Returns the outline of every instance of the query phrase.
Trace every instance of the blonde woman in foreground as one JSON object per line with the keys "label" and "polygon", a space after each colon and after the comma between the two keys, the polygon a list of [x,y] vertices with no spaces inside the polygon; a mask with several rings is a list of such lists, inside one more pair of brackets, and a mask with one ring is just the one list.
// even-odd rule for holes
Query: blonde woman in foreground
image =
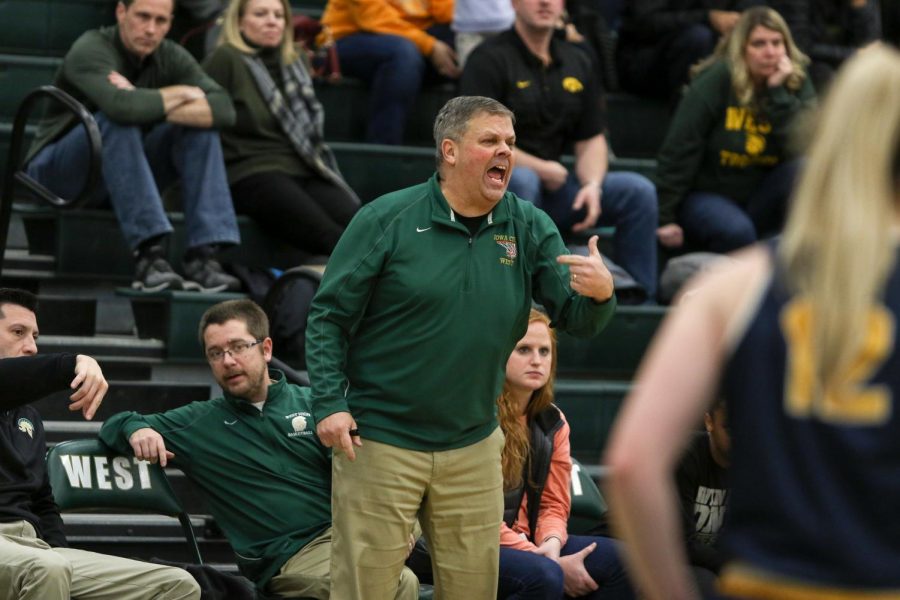
{"label": "blonde woman in foreground", "polygon": [[695,424],[718,392],[728,398],[732,438],[732,492],[723,543],[733,559],[722,572],[720,590],[724,597],[801,599],[900,598],[900,418],[892,402],[900,387],[900,358],[895,341],[900,303],[900,269],[896,263],[900,166],[900,53],[876,47],[852,59],[840,73],[825,104],[782,240],[746,249],[737,265],[702,278],[692,298],[671,313],[640,370],[639,380],[618,421],[605,459],[611,470],[609,499],[628,547],[630,566],[648,598],[674,600],[699,597],[690,582],[681,537],[671,471]]}

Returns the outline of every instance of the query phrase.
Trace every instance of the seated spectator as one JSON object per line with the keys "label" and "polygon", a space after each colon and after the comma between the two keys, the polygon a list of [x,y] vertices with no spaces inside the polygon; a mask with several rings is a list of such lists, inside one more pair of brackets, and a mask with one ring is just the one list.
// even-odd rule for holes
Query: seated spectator
{"label": "seated spectator", "polygon": [[[251,300],[224,301],[208,309],[200,320],[199,335],[209,365],[225,396],[152,415],[122,412],[105,421],[99,438],[119,452],[133,452],[136,457],[167,465],[171,459],[202,492],[214,517],[234,549],[241,573],[255,583],[258,589],[284,597],[304,597],[326,600],[330,598],[331,514],[331,453],[318,439],[310,405],[310,390],[288,383],[283,372],[267,368],[273,352],[266,314]],[[419,583],[410,569],[402,569],[396,600],[417,600]]]}
{"label": "seated spectator", "polygon": [[718,545],[718,537],[724,521],[729,489],[727,476],[730,462],[730,450],[731,442],[727,422],[725,398],[720,397],[704,416],[705,431],[694,435],[676,471],[675,481],[680,501],[688,560],[692,567],[699,586],[706,597],[713,592],[715,580],[725,561],[724,556]]}
{"label": "seated spectator", "polygon": [[780,13],[790,28],[796,44],[811,60],[808,70],[817,91],[823,91],[842,62],[859,48],[878,40],[882,34],[880,8],[877,0],[769,0],[768,5]]}
{"label": "seated spectator", "polygon": [[185,570],[71,548],[67,544],[62,521],[48,480],[45,461],[46,445],[43,423],[37,410],[27,404],[59,390],[72,390],[70,410],[81,410],[85,419],[93,418],[109,387],[97,362],[86,355],[59,354],[37,355],[38,326],[35,314],[37,297],[23,290],[0,287],[0,450],[3,460],[0,470],[0,554],[2,598],[53,600],[69,600],[70,596],[83,600],[119,599],[130,600],[200,600],[200,587]]}
{"label": "seated spectator", "polygon": [[204,61],[204,68],[233,98],[237,121],[221,134],[227,174],[236,211],[251,216],[267,230],[293,245],[312,254],[329,255],[361,202],[340,175],[335,158],[323,139],[323,108],[315,96],[309,71],[295,52],[290,24],[290,6],[287,0],[233,0],[226,11],[218,48]]}
{"label": "seated spectator", "polygon": [[727,34],[733,29],[741,11],[754,4],[761,4],[761,0],[632,0],[626,3],[619,34],[617,58],[619,80],[624,90],[637,94],[658,97],[675,104],[689,78],[690,66],[712,53],[720,37]]}
{"label": "seated spectator", "polygon": [[552,403],[556,361],[556,338],[546,314],[532,309],[526,334],[516,345],[508,360],[503,391],[498,399],[498,417],[506,439],[501,456],[505,495],[504,522],[501,526],[501,542],[498,598],[537,598],[548,600],[576,597],[592,599],[630,599],[634,597],[614,541],[607,537],[567,535],[567,523],[571,506],[570,485],[572,466],[570,454],[569,426],[562,412]]}
{"label": "seated spectator", "polygon": [[473,49],[484,40],[508,29],[513,25],[514,17],[511,0],[455,0],[452,24],[452,28],[455,33],[455,48],[457,53],[459,67],[463,68],[466,60]]}
{"label": "seated spectator", "polygon": [[798,165],[796,160],[788,160],[789,127],[796,116],[815,102],[815,93],[804,68],[808,60],[797,48],[783,19],[771,8],[755,7],[743,13],[732,34],[719,45],[714,56],[698,67],[696,77],[678,107],[659,153],[657,175],[657,191],[659,198],[659,240],[663,246],[724,253],[737,249],[780,230]]}
{"label": "seated spectator", "polygon": [[[239,243],[239,233],[227,184],[217,127],[233,123],[234,111],[228,95],[204,72],[186,50],[164,37],[172,22],[173,0],[120,0],[116,7],[117,25],[86,32],[72,45],[57,75],[54,83],[92,111],[102,134],[102,195],[109,198],[127,243],[134,252],[137,265],[132,287],[142,290],[193,289],[211,292],[240,289],[240,281],[224,272],[214,257],[220,245]],[[61,197],[75,197],[84,186],[89,156],[86,134],[72,114],[55,105],[39,130],[27,156],[27,172]],[[165,259],[164,241],[172,231],[159,191],[180,177],[188,247],[183,264],[185,279],[176,273]]]}
{"label": "seated spectator", "polygon": [[449,25],[453,15],[453,0],[408,1],[396,0],[328,0],[321,22],[326,29],[319,40],[322,44],[329,34],[335,39],[342,74],[363,80],[371,88],[371,94],[366,141],[373,143],[402,144],[408,114],[413,105],[425,78],[457,78],[460,73]]}
{"label": "seated spectator", "polygon": [[[461,79],[461,94],[489,96],[508,106],[516,116],[516,163],[509,182],[509,191],[537,205],[549,214],[563,234],[582,232],[598,225],[615,225],[614,259],[645,288],[649,297],[654,298],[657,275],[655,227],[657,205],[652,182],[639,174],[627,172],[608,172],[608,147],[605,135],[605,103],[596,70],[588,55],[571,43],[554,36],[555,27],[562,14],[563,0],[513,0],[516,17],[513,29],[484,42],[474,50]],[[571,172],[559,162],[564,151],[574,144],[575,168]]]}

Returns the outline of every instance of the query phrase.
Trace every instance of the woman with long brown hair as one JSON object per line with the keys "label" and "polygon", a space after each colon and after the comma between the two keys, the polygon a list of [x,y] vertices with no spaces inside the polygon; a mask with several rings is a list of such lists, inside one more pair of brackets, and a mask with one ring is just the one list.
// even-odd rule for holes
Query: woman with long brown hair
{"label": "woman with long brown hair", "polygon": [[634,598],[613,540],[601,537],[568,535],[566,527],[571,505],[570,484],[572,465],[570,454],[569,427],[564,415],[553,403],[553,386],[556,368],[556,338],[547,315],[532,308],[527,333],[517,344],[507,362],[504,389],[498,400],[498,417],[506,439],[501,458],[505,493],[504,522],[501,526],[500,568],[498,598],[535,599],[543,600],[576,597],[611,600]]}

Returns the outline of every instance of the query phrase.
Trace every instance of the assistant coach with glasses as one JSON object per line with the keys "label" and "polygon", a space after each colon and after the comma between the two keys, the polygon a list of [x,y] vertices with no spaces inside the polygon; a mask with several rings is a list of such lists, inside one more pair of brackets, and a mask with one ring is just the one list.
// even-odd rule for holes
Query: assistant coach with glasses
{"label": "assistant coach with glasses", "polygon": [[[223,302],[210,308],[202,317],[199,330],[205,356],[225,396],[152,415],[124,411],[107,420],[100,432],[101,439],[118,451],[165,465],[171,459],[203,493],[211,512],[234,549],[241,573],[253,581],[259,589],[285,597],[329,598],[331,527],[331,452],[318,441],[309,403],[309,389],[288,383],[283,373],[267,367],[273,351],[266,315],[254,302],[242,299]],[[419,584],[410,570],[398,574],[399,589],[392,600],[416,600]]]}
{"label": "assistant coach with glasses", "polygon": [[571,256],[547,214],[505,190],[514,162],[515,136],[512,113],[499,102],[486,97],[462,96],[446,102],[434,124],[438,171],[428,182],[384,196],[362,207],[348,227],[332,255],[310,311],[306,354],[313,390],[313,410],[322,444],[334,447],[332,597],[342,600],[379,600],[391,598],[404,558],[405,540],[417,517],[430,546],[436,599],[487,598],[496,595],[503,492],[499,455],[504,442],[495,413],[495,399],[502,388],[508,356],[525,331],[533,298],[547,308],[556,326],[575,335],[592,336],[601,330],[615,309],[612,279],[592,239],[590,256]]}

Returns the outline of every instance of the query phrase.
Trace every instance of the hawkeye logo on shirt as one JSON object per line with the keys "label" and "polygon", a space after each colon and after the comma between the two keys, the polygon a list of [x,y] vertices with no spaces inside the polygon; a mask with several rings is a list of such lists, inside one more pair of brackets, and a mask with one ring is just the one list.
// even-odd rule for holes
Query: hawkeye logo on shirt
{"label": "hawkeye logo on shirt", "polygon": [[500,264],[508,266],[513,266],[517,257],[517,246],[515,236],[501,234],[493,235],[495,240],[505,251],[505,255],[499,259]]}
{"label": "hawkeye logo on shirt", "polygon": [[285,415],[284,419],[289,420],[293,431],[288,433],[288,437],[308,436],[313,435],[313,430],[308,426],[313,422],[310,413],[306,412],[297,412]]}
{"label": "hawkeye logo on shirt", "polygon": [[28,434],[31,439],[34,435],[34,427],[31,421],[26,418],[20,418],[17,422],[18,429],[24,433]]}
{"label": "hawkeye logo on shirt", "polygon": [[563,89],[573,94],[582,92],[584,88],[582,82],[575,77],[570,76],[566,77],[562,80],[562,85]]}
{"label": "hawkeye logo on shirt", "polygon": [[519,80],[517,81],[516,82],[516,87],[521,90],[530,87],[532,81],[528,80]]}

